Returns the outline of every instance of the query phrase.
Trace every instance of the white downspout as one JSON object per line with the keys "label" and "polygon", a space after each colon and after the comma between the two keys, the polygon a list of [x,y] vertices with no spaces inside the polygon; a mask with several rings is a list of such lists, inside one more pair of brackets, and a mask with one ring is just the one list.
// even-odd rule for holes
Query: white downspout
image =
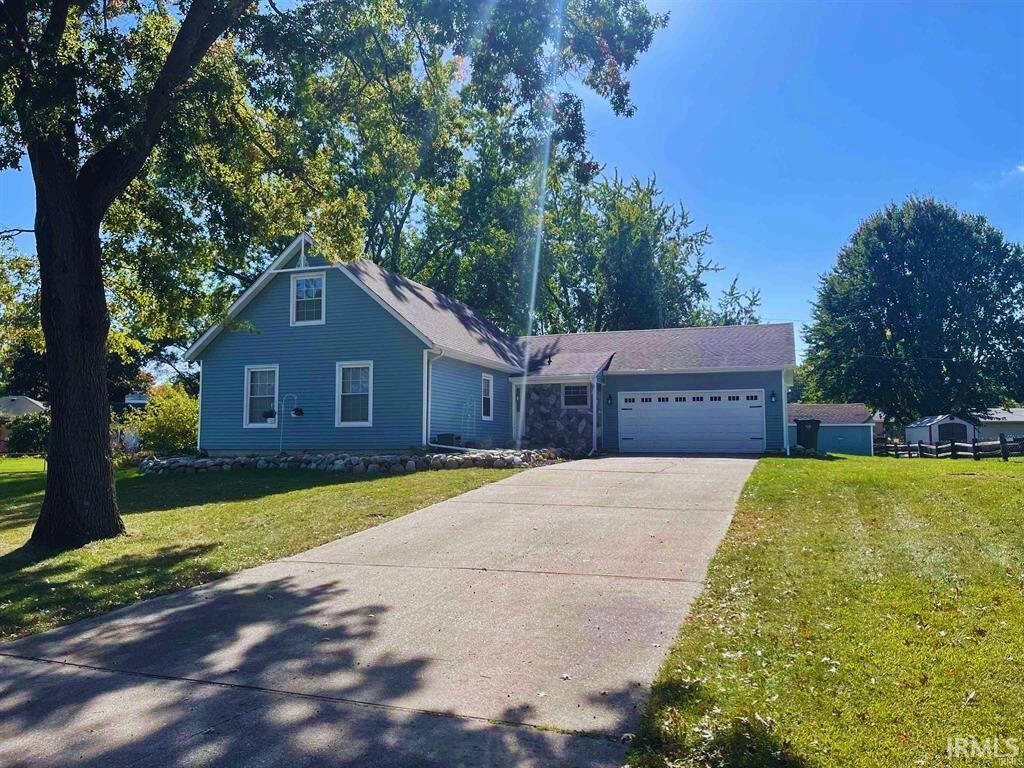
{"label": "white downspout", "polygon": [[421,443],[426,447],[429,437],[429,423],[428,418],[430,389],[429,386],[429,362],[430,348],[423,349],[422,388],[422,412]]}
{"label": "white downspout", "polygon": [[[426,410],[424,422],[424,429],[423,442],[425,446],[460,452],[469,452],[470,449],[453,446],[447,446],[430,442],[431,405],[432,399],[432,377],[431,373],[433,363],[444,356],[444,350],[438,349],[436,350],[424,350],[425,357],[424,366],[425,378]],[[436,357],[429,359],[429,352],[436,351]]]}
{"label": "white downspout", "polygon": [[593,394],[592,397],[592,449],[588,456],[593,456],[597,451],[597,416],[598,402],[597,379],[597,374],[594,374],[591,381]]}
{"label": "white downspout", "polygon": [[198,417],[197,430],[197,437],[196,448],[197,452],[201,451],[202,408],[203,392],[203,368],[202,359],[199,362],[199,392],[197,402]]}
{"label": "white downspout", "polygon": [[[783,412],[783,433],[784,453],[787,457],[791,454],[788,433],[789,422],[788,417],[788,391],[785,373],[785,368],[781,371],[782,383],[782,389],[781,396],[783,400],[782,408]],[[765,407],[767,410],[767,403]]]}

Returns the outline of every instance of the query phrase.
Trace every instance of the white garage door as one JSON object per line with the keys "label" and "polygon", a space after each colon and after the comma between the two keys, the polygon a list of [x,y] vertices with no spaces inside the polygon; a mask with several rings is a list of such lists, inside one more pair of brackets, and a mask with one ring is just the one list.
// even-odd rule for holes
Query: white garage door
{"label": "white garage door", "polygon": [[759,390],[744,390],[620,392],[618,398],[619,450],[623,452],[685,452],[760,453],[764,451],[765,439],[764,392]]}

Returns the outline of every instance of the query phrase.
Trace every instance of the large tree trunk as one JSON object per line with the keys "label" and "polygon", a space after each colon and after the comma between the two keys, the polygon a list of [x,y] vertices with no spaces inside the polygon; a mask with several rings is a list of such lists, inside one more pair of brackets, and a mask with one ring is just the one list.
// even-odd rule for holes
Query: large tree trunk
{"label": "large tree trunk", "polygon": [[31,539],[34,543],[61,546],[79,546],[93,540],[113,537],[125,532],[117,507],[110,438],[110,414],[107,387],[107,339],[109,320],[103,283],[99,226],[84,200],[78,200],[74,187],[47,177],[46,169],[37,167],[38,156],[33,158],[37,192],[36,241],[41,280],[41,319],[46,345],[52,424],[44,501]]}

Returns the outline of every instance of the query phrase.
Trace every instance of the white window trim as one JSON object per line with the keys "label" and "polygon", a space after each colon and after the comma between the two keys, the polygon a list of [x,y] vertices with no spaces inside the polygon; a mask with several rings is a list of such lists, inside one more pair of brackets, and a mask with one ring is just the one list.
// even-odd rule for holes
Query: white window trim
{"label": "white window trim", "polygon": [[[564,410],[587,410],[591,408],[591,403],[592,397],[590,385],[581,383],[565,384],[561,384],[561,405]],[[566,387],[568,386],[584,386],[587,394],[587,401],[585,405],[566,405],[565,399]]]}
{"label": "white window trim", "polygon": [[[321,325],[325,324],[326,316],[326,271],[318,271],[316,272],[301,272],[292,274],[290,280],[290,326],[304,326]],[[307,321],[296,321],[296,284],[299,279],[317,278],[318,276],[322,282],[321,313],[321,317],[319,320]]]}
{"label": "white window trim", "polygon": [[[372,427],[373,419],[373,360],[364,361],[340,361],[336,363],[335,419],[335,428],[364,427]],[[368,397],[368,420],[361,422],[341,422],[342,372],[344,368],[365,368],[369,368]]]}
{"label": "white window trim", "polygon": [[[485,421],[494,421],[494,379],[493,375],[485,373],[481,375],[481,418]],[[484,415],[484,411],[483,404],[485,399],[490,399],[490,415]],[[489,391],[489,398],[484,398],[484,388],[483,383],[485,380],[489,382],[488,393]]]}
{"label": "white window trim", "polygon": [[[243,428],[252,429],[277,429],[279,410],[278,405],[279,381],[279,364],[260,364],[258,365],[246,365],[244,369]],[[257,423],[249,423],[249,414],[250,386],[251,380],[250,373],[255,370],[273,370],[275,374],[274,381],[274,407],[275,415],[273,422]]]}

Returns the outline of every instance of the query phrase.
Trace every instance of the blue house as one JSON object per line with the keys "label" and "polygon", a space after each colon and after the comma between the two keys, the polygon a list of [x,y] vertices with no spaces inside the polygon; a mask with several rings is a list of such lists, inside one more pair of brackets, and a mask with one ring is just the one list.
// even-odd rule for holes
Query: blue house
{"label": "blue house", "polygon": [[313,241],[304,233],[297,237],[229,309],[227,319],[206,331],[188,350],[185,357],[200,364],[201,378],[199,447],[214,455],[286,451],[365,451],[429,446],[502,447],[519,442],[536,447],[558,447],[579,454],[595,451],[756,453],[787,451],[789,442],[785,397],[795,363],[793,326],[784,324],[569,334],[516,338],[454,299],[364,260],[334,265],[315,255]]}

